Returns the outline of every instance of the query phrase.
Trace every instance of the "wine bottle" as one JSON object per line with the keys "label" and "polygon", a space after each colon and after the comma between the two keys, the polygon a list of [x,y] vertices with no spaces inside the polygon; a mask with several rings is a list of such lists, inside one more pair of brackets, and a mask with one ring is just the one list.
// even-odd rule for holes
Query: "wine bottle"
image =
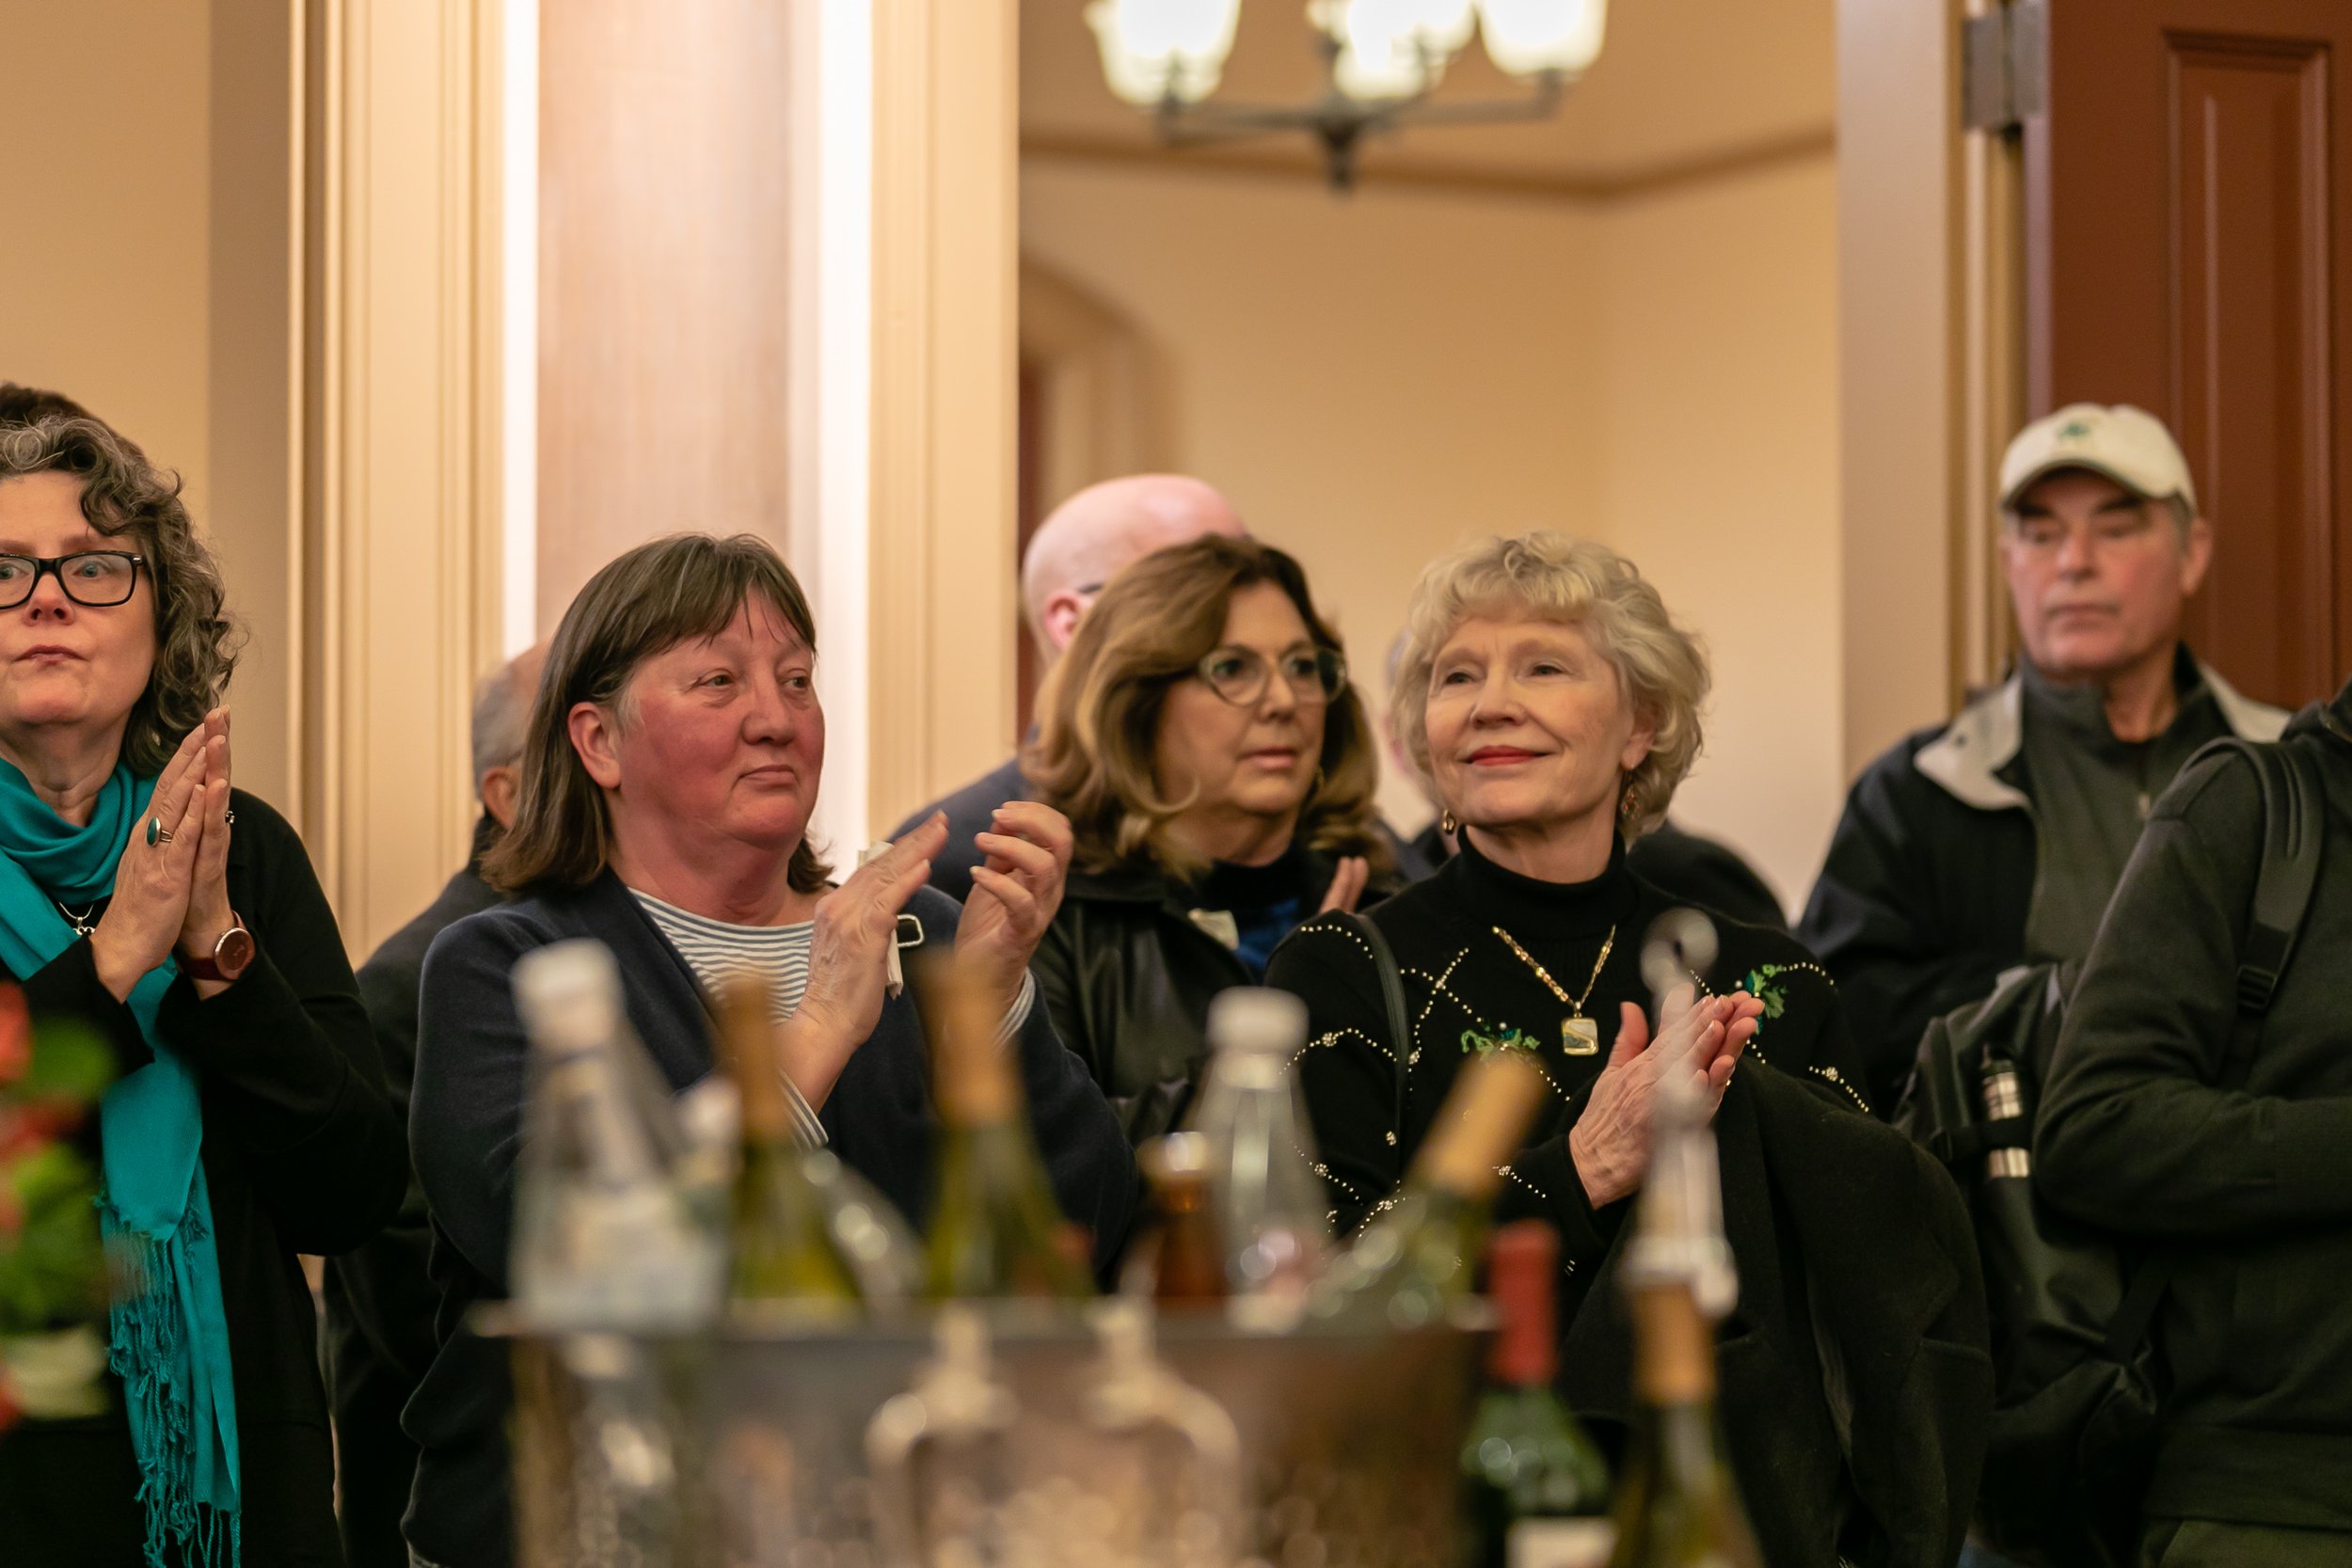
{"label": "wine bottle", "polygon": [[1021,1088],[1007,1044],[998,1039],[997,1006],[984,981],[965,962],[951,958],[925,964],[922,1000],[934,1053],[933,1093],[945,1134],[939,1156],[937,1194],[925,1250],[925,1293],[935,1299],[1017,1297],[1086,1298],[1095,1293],[1087,1267],[1067,1241],[1068,1232],[1024,1115]]}
{"label": "wine bottle", "polygon": [[510,1264],[515,1298],[545,1327],[661,1331],[688,1328],[707,1320],[716,1305],[718,1237],[692,1213],[672,1179],[679,1140],[665,1085],[628,1025],[618,972],[610,952],[593,941],[574,941],[540,948],[518,960],[512,974],[516,1003],[531,1042],[531,1080],[516,1174],[516,1226]]}
{"label": "wine bottle", "polygon": [[1226,1297],[1226,1259],[1213,1212],[1208,1142],[1199,1132],[1177,1132],[1143,1144],[1136,1155],[1151,1192],[1155,1219],[1132,1249],[1121,1287],[1125,1294],[1148,1294],[1162,1304],[1185,1306],[1215,1303]]}
{"label": "wine bottle", "polygon": [[1609,1522],[1608,1469],[1598,1449],[1550,1387],[1558,1362],[1553,1292],[1560,1267],[1557,1233],[1542,1220],[1522,1220],[1499,1228],[1488,1247],[1488,1293],[1500,1320],[1488,1361],[1488,1382],[1461,1452],[1465,1513],[1472,1535],[1471,1563],[1477,1568],[1602,1568],[1614,1539]]}
{"label": "wine bottle", "polygon": [[1671,1078],[1660,1085],[1653,1117],[1651,1164],[1640,1198],[1637,1233],[1628,1249],[1623,1274],[1630,1303],[1635,1343],[1633,1434],[1613,1516],[1618,1535],[1610,1568],[1761,1568],[1763,1560],[1742,1509],[1716,1421],[1713,1322],[1731,1307],[1737,1289],[1720,1224],[1721,1184],[1706,1108],[1695,1088]]}
{"label": "wine bottle", "polygon": [[1362,1227],[1349,1246],[1311,1292],[1310,1311],[1312,1316],[1410,1330],[1437,1323],[1469,1290],[1493,1196],[1546,1091],[1545,1080],[1533,1062],[1515,1051],[1496,1051],[1474,1058],[1462,1069],[1393,1200]]}
{"label": "wine bottle", "polygon": [[1216,1228],[1225,1248],[1227,1289],[1252,1320],[1276,1327],[1295,1317],[1330,1251],[1327,1192],[1314,1169],[1313,1139],[1291,1063],[1304,1044],[1308,1018],[1303,1003],[1285,991],[1244,987],[1221,991],[1211,1004],[1207,1029],[1214,1054],[1190,1126],[1207,1140],[1208,1175]]}
{"label": "wine bottle", "polygon": [[767,989],[755,975],[745,974],[729,982],[721,994],[718,1013],[720,1052],[739,1097],[741,1154],[732,1191],[729,1298],[736,1303],[791,1304],[796,1309],[827,1318],[854,1317],[862,1295],[856,1272],[831,1234],[822,1196],[808,1175],[775,1055]]}

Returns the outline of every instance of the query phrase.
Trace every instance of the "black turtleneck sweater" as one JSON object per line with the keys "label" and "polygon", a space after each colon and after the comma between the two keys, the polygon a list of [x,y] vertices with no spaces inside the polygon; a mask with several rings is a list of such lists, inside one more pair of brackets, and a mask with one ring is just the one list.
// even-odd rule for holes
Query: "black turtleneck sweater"
{"label": "black turtleneck sweater", "polygon": [[[1620,1003],[1651,1004],[1639,969],[1645,934],[1676,902],[1626,867],[1621,840],[1602,876],[1578,884],[1549,883],[1502,869],[1469,844],[1434,876],[1368,911],[1397,957],[1413,1037],[1400,1126],[1392,1058],[1378,977],[1368,952],[1344,924],[1322,918],[1305,925],[1277,952],[1266,979],[1306,1000],[1311,1022],[1299,1070],[1340,1227],[1350,1229],[1394,1190],[1465,1059],[1490,1042],[1531,1041],[1554,1092],[1513,1167],[1499,1207],[1502,1217],[1538,1214],[1560,1230],[1572,1291],[1607,1249],[1619,1216],[1590,1207],[1565,1143],[1620,1029]],[[1767,1006],[1748,1057],[1831,1088],[1858,1105],[1859,1066],[1833,983],[1786,933],[1718,920],[1719,959],[1702,978],[1710,993],[1752,988]],[[1573,1056],[1565,1049],[1563,1022],[1573,1011],[1497,931],[1506,933],[1574,999],[1597,1027],[1597,1049]]]}
{"label": "black turtleneck sweater", "polygon": [[[1786,933],[1718,920],[1719,958],[1700,978],[1716,994],[1751,985],[1768,1010],[1717,1114],[1724,1233],[1738,1269],[1739,1301],[1717,1330],[1724,1439],[1766,1560],[1777,1563],[1949,1563],[1959,1552],[1974,1494],[1991,1392],[1982,1295],[1966,1214],[1947,1174],[1899,1132],[1854,1109],[1858,1065],[1835,986]],[[1378,975],[1353,931],[1327,917],[1307,923],[1276,953],[1268,979],[1306,999],[1311,1022],[1299,1069],[1340,1222],[1351,1227],[1395,1187],[1470,1052],[1513,1032],[1529,1041],[1554,1089],[1498,1197],[1498,1218],[1543,1217],[1562,1235],[1557,1391],[1606,1447],[1629,1429],[1633,1351],[1618,1277],[1625,1204],[1592,1210],[1565,1146],[1618,1033],[1621,1002],[1648,1003],[1638,952],[1652,923],[1677,902],[1625,867],[1622,845],[1600,878],[1566,886],[1510,874],[1469,847],[1438,873],[1368,912],[1399,958],[1411,1041],[1401,1130]],[[1583,1010],[1598,1026],[1594,1054],[1565,1054],[1560,1023],[1570,1011],[1496,933],[1500,927],[1577,997],[1613,929],[1616,937]],[[1818,1346],[1836,1345],[1841,1429]]]}

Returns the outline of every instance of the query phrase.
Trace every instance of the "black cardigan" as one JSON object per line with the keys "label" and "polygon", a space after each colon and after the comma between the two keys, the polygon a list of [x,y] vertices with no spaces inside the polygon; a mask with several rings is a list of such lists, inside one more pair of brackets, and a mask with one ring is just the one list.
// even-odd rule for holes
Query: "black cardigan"
{"label": "black cardigan", "polygon": [[[342,1253],[370,1239],[398,1207],[407,1169],[371,1032],[334,919],[294,828],[262,800],[233,791],[236,823],[226,873],[232,904],[255,937],[260,954],[251,969],[217,996],[202,1001],[184,974],[174,981],[159,1008],[158,1026],[199,1069],[204,1130],[200,1155],[208,1182],[233,1366],[241,1462],[243,1560],[248,1567],[341,1562],[333,1507],[332,1452],[310,1293],[295,1255]],[[143,1514],[135,1498],[137,1476],[118,1393],[115,1411],[87,1421],[27,1424],[0,1438],[0,1551],[9,1563],[136,1563]],[[152,1059],[131,1014],[99,981],[87,940],[80,940],[23,984],[36,1017],[81,1019],[108,1042],[125,1074]]]}
{"label": "black cardigan", "polygon": [[[1718,919],[1719,960],[1704,978],[1717,994],[1754,985],[1769,1009],[1718,1115],[1726,1232],[1743,1281],[1739,1307],[1721,1328],[1722,1410],[1737,1472],[1768,1561],[1831,1562],[1841,1541],[1856,1562],[1947,1566],[1957,1552],[1973,1497],[1991,1392],[1982,1291],[1965,1215],[1947,1178],[1898,1133],[1860,1113],[1855,1056],[1834,986],[1788,935]],[[1563,1395],[1610,1437],[1627,1416],[1631,1348],[1613,1276],[1629,1202],[1592,1209],[1566,1148],[1566,1137],[1619,1030],[1621,1001],[1648,1003],[1638,951],[1652,922],[1675,902],[1626,869],[1620,844],[1605,874],[1587,884],[1549,884],[1502,870],[1469,847],[1431,878],[1368,911],[1399,959],[1414,1036],[1401,1130],[1385,1013],[1369,952],[1338,922],[1311,921],[1277,952],[1268,980],[1303,997],[1311,1017],[1300,1073],[1339,1222],[1350,1227],[1393,1190],[1476,1039],[1530,1036],[1555,1093],[1498,1199],[1499,1217],[1541,1216],[1562,1234]],[[1598,1053],[1565,1055],[1560,1022],[1570,1011],[1499,936],[1505,929],[1573,995],[1581,993],[1612,928],[1616,936],[1583,1011],[1599,1025]],[[1826,1391],[1819,1334],[1844,1364],[1846,1441]],[[1859,1497],[1864,1516],[1849,1520],[1848,1497]]]}
{"label": "black cardigan", "polygon": [[[436,1354],[404,1419],[421,1452],[405,1532],[416,1554],[444,1568],[497,1568],[514,1558],[504,1421],[510,1396],[502,1350],[465,1333],[465,1319],[474,1304],[506,1296],[514,1171],[523,1118],[528,1045],[512,999],[510,970],[524,953],[561,940],[591,936],[612,948],[620,966],[630,1023],[671,1088],[682,1090],[712,1070],[707,1005],[690,970],[624,884],[609,871],[581,891],[545,893],[458,921],[433,942],[424,969],[409,1138],[434,1225],[431,1268],[441,1295]],[[921,1021],[913,991],[886,1003],[876,1029],[845,1067],[820,1114],[832,1148],[919,1227],[932,1200],[931,1156],[937,1134]],[[1136,1175],[1115,1118],[1078,1061],[1061,1047],[1041,1002],[1016,1038],[1029,1117],[1063,1214],[1091,1229],[1098,1261],[1117,1256],[1136,1201]],[[934,943],[951,941],[961,911],[951,898],[924,888],[908,906]]]}
{"label": "black cardigan", "polygon": [[[403,1411],[436,1352],[434,1323],[439,1296],[427,1275],[430,1231],[423,1194],[412,1177],[399,1212],[375,1239],[327,1264],[323,1292],[326,1320],[324,1352],[336,1430],[342,1539],[351,1568],[408,1568],[408,1552],[400,1526],[414,1479],[417,1450],[399,1427]],[[416,1057],[421,974],[431,941],[454,921],[503,901],[478,875],[479,855],[496,837],[496,823],[485,816],[476,828],[474,859],[451,878],[433,903],[381,943],[358,969],[358,979],[382,1056],[389,1099],[401,1128],[403,1151]]]}

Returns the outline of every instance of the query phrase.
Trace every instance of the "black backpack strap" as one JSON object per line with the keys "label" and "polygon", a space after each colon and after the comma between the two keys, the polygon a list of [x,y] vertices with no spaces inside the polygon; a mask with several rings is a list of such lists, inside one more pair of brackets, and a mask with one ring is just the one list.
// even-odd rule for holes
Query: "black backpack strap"
{"label": "black backpack strap", "polygon": [[[2224,737],[2201,751],[2200,758],[2222,750],[2233,750],[2250,761],[2261,785],[2265,847],[2235,982],[2237,1008],[2215,1086],[2231,1090],[2242,1088],[2249,1079],[2262,1023],[2289,959],[2314,890],[2325,843],[2325,789],[2312,760],[2300,748]],[[2179,1263],[2177,1254],[2161,1251],[2150,1257],[2135,1275],[2109,1329],[2105,1353],[2122,1362],[2137,1353]]]}
{"label": "black backpack strap", "polygon": [[1412,1038],[1399,966],[1386,939],[1375,923],[1354,911],[1331,911],[1327,917],[1339,921],[1363,943],[1373,959],[1381,990],[1395,1069],[1391,1128],[1401,1148],[1404,1132],[1406,1089],[1412,1049]]}

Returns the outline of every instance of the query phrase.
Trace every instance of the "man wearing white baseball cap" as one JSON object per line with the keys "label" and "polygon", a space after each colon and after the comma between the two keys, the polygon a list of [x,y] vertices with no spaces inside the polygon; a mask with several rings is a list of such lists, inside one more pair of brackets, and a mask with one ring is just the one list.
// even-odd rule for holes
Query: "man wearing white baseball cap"
{"label": "man wearing white baseball cap", "polygon": [[1916,733],[1874,761],[1855,784],[1798,932],[1834,975],[1874,1077],[1875,1103],[1893,1108],[1930,1020],[1988,996],[2001,973],[2024,963],[2082,958],[2154,800],[2202,744],[2228,734],[2273,739],[2287,716],[2241,697],[2182,644],[2182,617],[2210,562],[2212,537],[2182,452],[2161,421],[2137,407],[2076,404],[2031,423],[2014,438],[2002,463],[2000,555],[2024,649],[2017,670],[1945,725]]}

